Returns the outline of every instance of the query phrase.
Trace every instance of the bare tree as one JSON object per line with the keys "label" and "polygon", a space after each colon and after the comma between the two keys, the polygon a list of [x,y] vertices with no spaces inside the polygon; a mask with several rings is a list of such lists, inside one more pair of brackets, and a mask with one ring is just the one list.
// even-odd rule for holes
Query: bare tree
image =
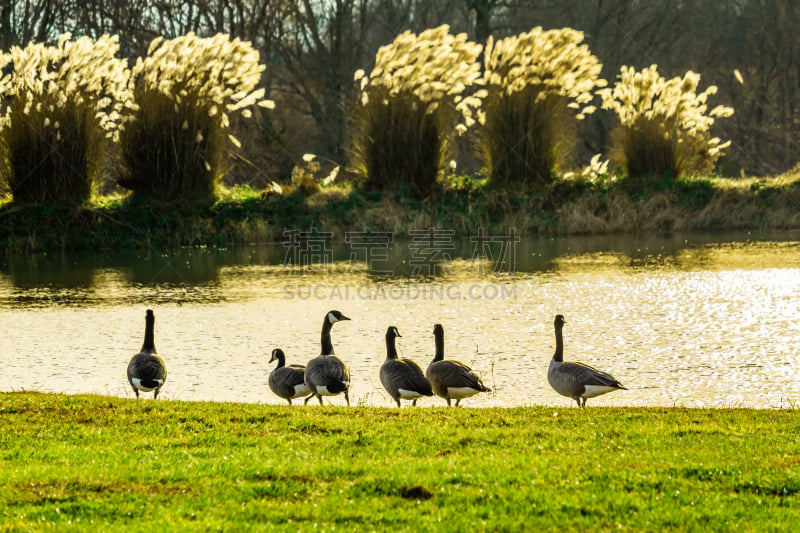
{"label": "bare tree", "polygon": [[67,25],[68,16],[74,7],[73,2],[54,0],[0,0],[0,48],[6,50],[13,45],[19,45],[23,46],[31,42],[47,42],[55,40],[62,32],[71,30]]}
{"label": "bare tree", "polygon": [[[761,175],[780,173],[793,167],[800,158],[800,34],[800,4],[791,0],[748,0],[741,11],[734,28],[741,40],[741,47],[735,51],[730,45],[723,59],[724,71],[719,73],[720,83],[725,93],[733,102],[736,113],[726,131],[734,141],[734,150],[741,168],[750,174]],[[733,69],[739,69],[743,83],[734,82]]]}

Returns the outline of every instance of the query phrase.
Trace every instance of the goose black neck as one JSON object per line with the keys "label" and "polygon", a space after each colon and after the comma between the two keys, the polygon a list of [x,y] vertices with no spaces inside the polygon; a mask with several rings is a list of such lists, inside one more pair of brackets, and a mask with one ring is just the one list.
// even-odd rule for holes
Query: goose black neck
{"label": "goose black neck", "polygon": [[562,324],[555,324],[556,347],[553,359],[558,362],[563,362],[563,347]]}
{"label": "goose black neck", "polygon": [[148,312],[146,316],[146,326],[145,331],[144,342],[142,347],[142,351],[155,351],[154,338],[154,324],[155,320],[154,316],[152,312]]}
{"label": "goose black neck", "polygon": [[332,325],[327,316],[326,317],[323,323],[321,337],[321,355],[334,355],[334,350],[331,339],[331,331]]}
{"label": "goose black neck", "polygon": [[387,332],[386,337],[387,359],[398,359],[396,348],[395,341],[395,334],[392,332]]}
{"label": "goose black neck", "polygon": [[277,359],[278,363],[276,367],[276,368],[280,368],[285,366],[285,357],[284,353],[278,351],[275,355],[275,359]]}
{"label": "goose black neck", "polygon": [[444,344],[443,331],[438,329],[434,332],[435,340],[435,352],[434,361],[439,361],[443,360],[444,356]]}

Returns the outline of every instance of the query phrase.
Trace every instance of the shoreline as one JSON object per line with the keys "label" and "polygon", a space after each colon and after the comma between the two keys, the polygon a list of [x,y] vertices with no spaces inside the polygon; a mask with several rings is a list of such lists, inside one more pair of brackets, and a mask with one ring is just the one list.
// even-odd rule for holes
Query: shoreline
{"label": "shoreline", "polygon": [[457,237],[473,236],[479,228],[490,234],[506,233],[512,227],[519,237],[548,237],[580,235],[657,234],[676,232],[767,231],[800,230],[800,172],[770,178],[688,178],[665,181],[608,180],[601,182],[561,181],[547,194],[513,195],[507,191],[478,188],[445,189],[438,196],[419,202],[388,193],[369,193],[345,185],[309,192],[294,190],[285,194],[268,194],[243,187],[221,190],[220,199],[211,205],[183,206],[125,197],[103,197],[79,207],[56,205],[20,205],[8,202],[0,206],[0,246],[8,253],[32,253],[44,251],[118,250],[144,248],[173,248],[189,246],[223,247],[283,242],[285,231],[321,231],[341,241],[347,232],[390,232],[395,239],[408,238],[414,230],[445,230]]}
{"label": "shoreline", "polygon": [[[576,413],[586,410],[624,411],[697,412],[797,412],[800,407],[788,399],[780,405],[766,406],[757,406],[747,405],[743,402],[736,404],[727,404],[720,402],[716,405],[689,405],[676,403],[644,405],[626,405],[609,399],[603,400],[599,403],[595,400],[585,408],[578,408],[570,398],[558,397],[554,391],[555,403],[528,403],[516,405],[507,405],[483,404],[470,397],[457,409],[483,412],[492,411],[507,412],[525,410],[550,410]],[[250,408],[262,407],[268,409],[279,408],[329,411],[365,411],[380,412],[398,410],[404,411],[411,408],[411,404],[403,403],[401,408],[397,408],[391,400],[386,400],[384,405],[370,404],[369,399],[375,392],[365,394],[363,397],[354,397],[351,401],[351,406],[347,406],[342,398],[328,399],[322,407],[315,403],[303,404],[302,401],[289,405],[268,390],[265,394],[273,401],[258,400],[253,401],[224,399],[220,400],[210,399],[204,400],[170,397],[168,393],[160,394],[158,400],[152,400],[152,394],[143,394],[139,402],[150,404],[192,405],[199,404],[220,406],[225,408],[238,406]],[[105,392],[72,392],[29,389],[10,390],[0,390],[0,399],[12,397],[39,396],[55,400],[59,398],[73,399],[77,401],[138,401],[133,395],[116,395]],[[437,397],[412,407],[414,411],[437,412],[448,409],[444,399]]]}

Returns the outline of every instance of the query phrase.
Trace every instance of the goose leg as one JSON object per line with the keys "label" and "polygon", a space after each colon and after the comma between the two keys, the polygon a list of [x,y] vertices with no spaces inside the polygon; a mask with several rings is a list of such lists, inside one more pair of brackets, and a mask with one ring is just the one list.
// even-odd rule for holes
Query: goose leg
{"label": "goose leg", "polygon": [[[348,391],[345,391],[344,394],[347,404],[348,408],[350,405],[349,400]],[[320,400],[321,402],[321,397]],[[399,400],[398,403],[399,405]]]}
{"label": "goose leg", "polygon": [[412,402],[412,406],[414,406],[415,408],[417,400],[415,398]]}
{"label": "goose leg", "polygon": [[450,407],[451,407],[451,401],[449,395],[448,395],[446,399],[447,403],[447,406]]}
{"label": "goose leg", "polygon": [[306,397],[306,399],[304,401],[304,405],[307,405],[309,401],[310,400],[315,397],[314,396],[313,394]]}

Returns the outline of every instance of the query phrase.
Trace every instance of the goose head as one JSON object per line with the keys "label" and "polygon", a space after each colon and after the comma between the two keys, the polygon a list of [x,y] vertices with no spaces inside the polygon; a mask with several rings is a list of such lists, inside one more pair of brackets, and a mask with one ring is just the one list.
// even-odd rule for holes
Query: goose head
{"label": "goose head", "polygon": [[558,314],[555,317],[554,323],[554,327],[557,329],[561,329],[565,323],[564,315]]}
{"label": "goose head", "polygon": [[327,313],[326,318],[329,324],[333,325],[335,323],[339,321],[346,320],[350,320],[350,318],[343,315],[340,311],[336,310],[332,310]]}
{"label": "goose head", "polygon": [[433,334],[436,336],[443,336],[444,332],[443,330],[443,326],[440,324],[436,324],[433,329]]}
{"label": "goose head", "polygon": [[388,341],[393,340],[398,337],[402,337],[399,333],[398,329],[394,326],[390,326],[387,330],[386,335],[386,340]]}
{"label": "goose head", "polygon": [[269,363],[271,363],[276,360],[281,361],[281,360],[285,360],[285,355],[282,349],[278,348],[274,349],[273,349]]}

